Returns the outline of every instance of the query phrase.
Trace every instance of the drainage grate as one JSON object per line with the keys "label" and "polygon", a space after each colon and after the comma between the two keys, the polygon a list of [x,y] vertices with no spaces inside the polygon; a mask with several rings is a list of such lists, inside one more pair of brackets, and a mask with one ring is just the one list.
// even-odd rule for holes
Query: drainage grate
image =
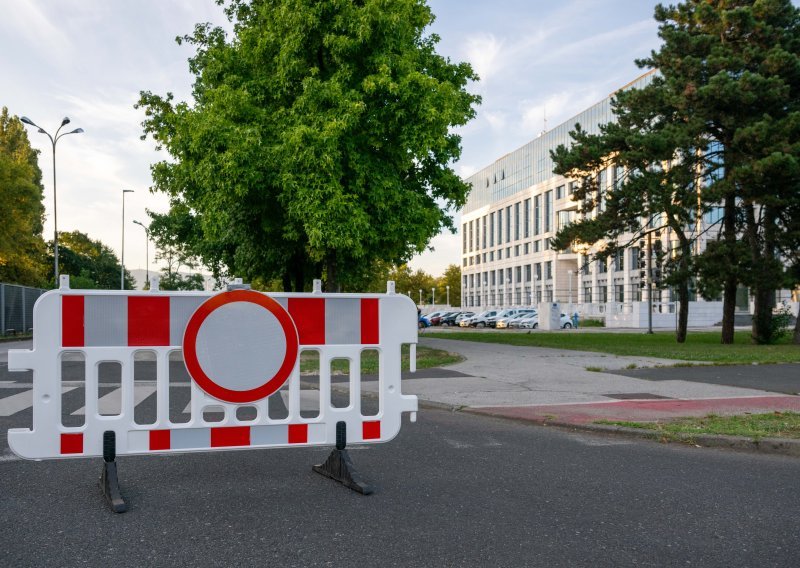
{"label": "drainage grate", "polygon": [[621,400],[642,399],[672,399],[672,397],[663,396],[650,393],[612,393],[601,395],[609,398]]}

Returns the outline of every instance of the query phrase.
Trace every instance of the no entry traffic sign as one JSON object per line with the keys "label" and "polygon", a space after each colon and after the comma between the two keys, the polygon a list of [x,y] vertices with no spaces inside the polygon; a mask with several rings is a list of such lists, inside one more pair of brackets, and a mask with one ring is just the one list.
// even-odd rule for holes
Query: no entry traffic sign
{"label": "no entry traffic sign", "polygon": [[290,375],[297,361],[299,340],[297,331],[291,317],[279,303],[264,294],[247,290],[235,290],[217,294],[201,304],[188,321],[183,340],[183,350],[186,367],[191,377],[207,394],[225,402],[246,403],[262,399],[278,391]]}

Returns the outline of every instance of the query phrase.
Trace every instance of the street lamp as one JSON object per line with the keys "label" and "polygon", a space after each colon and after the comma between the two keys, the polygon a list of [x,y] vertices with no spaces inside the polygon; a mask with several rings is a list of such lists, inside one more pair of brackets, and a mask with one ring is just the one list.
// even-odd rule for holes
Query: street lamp
{"label": "street lamp", "polygon": [[149,283],[149,229],[143,224],[137,220],[133,220],[133,223],[138,225],[142,227],[146,234],[146,283]]}
{"label": "street lamp", "polygon": [[53,163],[54,205],[53,203],[54,213],[54,286],[59,287],[58,255],[57,207],[56,172],[56,143],[64,136],[70,134],[78,134],[84,132],[82,128],[78,128],[68,132],[60,133],[61,129],[66,125],[70,123],[69,117],[64,117],[54,137],[27,117],[24,116],[20,118],[21,122],[38,128],[38,132],[47,135],[51,142],[52,147]]}
{"label": "street lamp", "polygon": [[121,280],[120,289],[124,290],[124,238],[125,230],[124,232],[125,220],[125,197],[126,193],[131,193],[135,190],[123,189],[122,192],[122,235],[121,258]]}
{"label": "street lamp", "polygon": [[419,289],[419,305],[422,305],[422,289]]}
{"label": "street lamp", "polygon": [[435,308],[435,288],[432,288],[432,307]]}
{"label": "street lamp", "polygon": [[447,306],[450,306],[449,295],[449,291],[450,287],[448,284],[446,287],[446,292]]}

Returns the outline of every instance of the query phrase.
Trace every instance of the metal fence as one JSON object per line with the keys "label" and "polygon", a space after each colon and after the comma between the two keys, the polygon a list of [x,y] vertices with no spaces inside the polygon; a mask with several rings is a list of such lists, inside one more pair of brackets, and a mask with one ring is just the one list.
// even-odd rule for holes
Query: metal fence
{"label": "metal fence", "polygon": [[36,300],[48,290],[17,285],[0,283],[0,336],[13,336],[32,332],[33,324],[33,308]]}

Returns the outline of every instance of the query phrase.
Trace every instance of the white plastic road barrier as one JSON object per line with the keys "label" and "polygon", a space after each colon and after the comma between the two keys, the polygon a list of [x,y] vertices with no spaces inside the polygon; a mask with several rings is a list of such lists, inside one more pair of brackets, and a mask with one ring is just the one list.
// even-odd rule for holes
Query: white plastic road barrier
{"label": "white plastic road barrier", "polygon": [[[347,443],[387,442],[399,433],[402,412],[417,413],[417,397],[401,393],[401,345],[417,343],[416,305],[407,296],[395,294],[391,281],[388,294],[262,293],[244,289],[216,292],[119,291],[71,290],[67,284],[40,297],[35,305],[33,349],[9,351],[9,371],[33,370],[33,429],[13,429],[8,432],[9,447],[20,457],[34,459],[98,456],[144,454],[297,446],[335,445],[345,423]],[[80,356],[85,360],[84,423],[80,428],[62,425],[62,386],[63,360]],[[134,421],[134,406],[142,399],[134,384],[134,358],[142,351],[155,355],[155,423],[143,425]],[[169,355],[181,351],[191,380],[190,419],[186,423],[170,422]],[[319,352],[319,415],[308,419],[301,416],[299,353],[309,350]],[[361,408],[361,351],[371,348],[379,352],[378,414],[365,416]],[[119,413],[100,412],[98,368],[109,361],[121,367]],[[331,405],[331,359],[349,359],[349,406],[341,408]],[[279,389],[288,382],[288,417],[271,420],[268,409],[269,396],[280,397]],[[239,420],[236,410],[242,406],[255,407],[255,419]],[[206,422],[206,409],[222,410],[222,421]]]}

